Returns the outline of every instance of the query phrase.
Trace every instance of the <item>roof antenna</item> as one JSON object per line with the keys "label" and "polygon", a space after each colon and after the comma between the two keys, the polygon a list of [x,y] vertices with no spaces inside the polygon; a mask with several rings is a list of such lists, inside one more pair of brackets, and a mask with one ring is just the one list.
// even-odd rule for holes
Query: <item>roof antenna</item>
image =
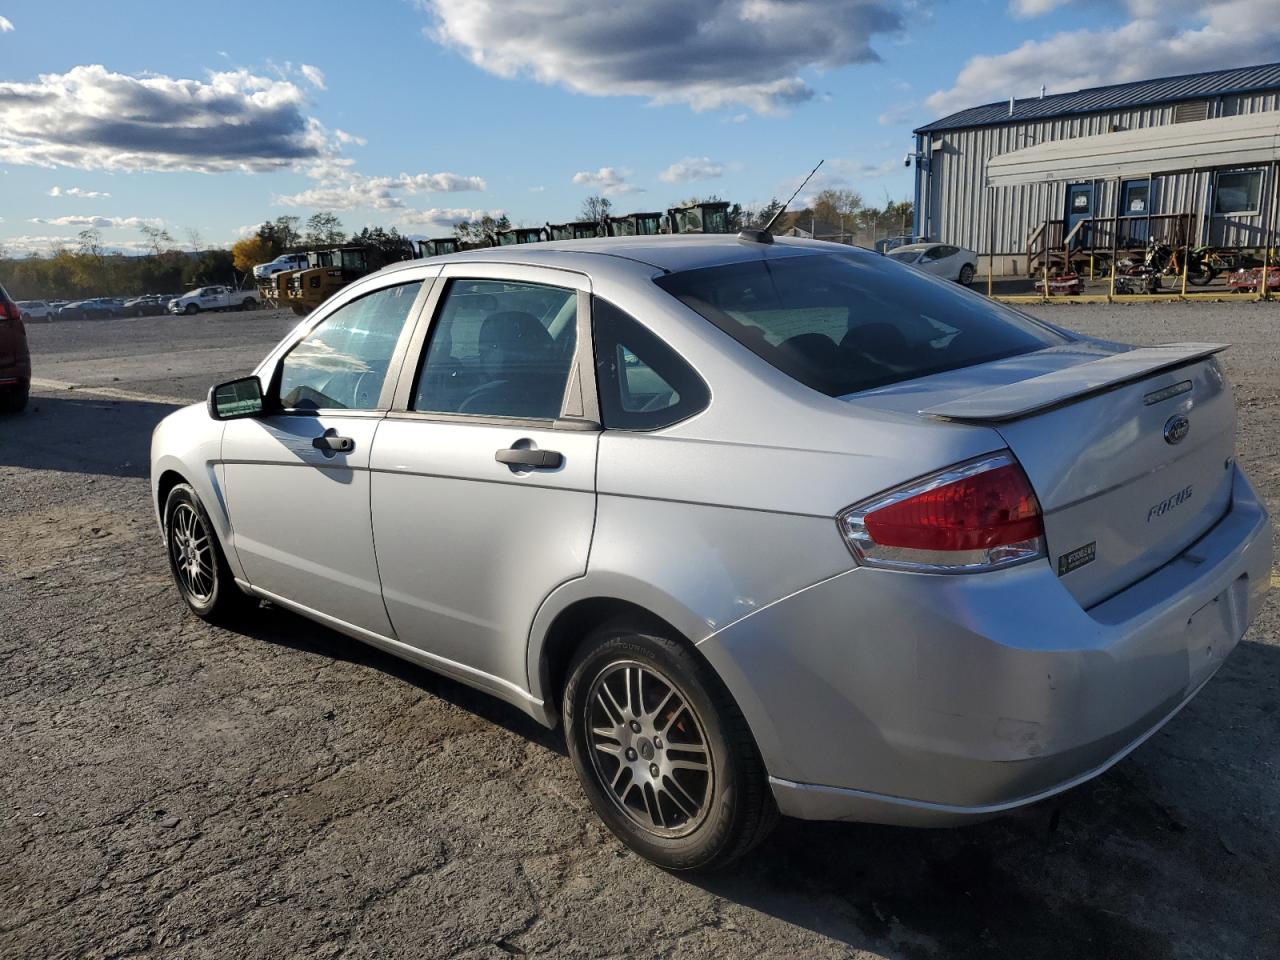
{"label": "roof antenna", "polygon": [[789,205],[807,184],[826,160],[822,158],[805,178],[785,204],[780,207],[763,229],[744,229],[738,234],[738,239],[753,242],[768,244],[773,243],[772,228],[778,219],[786,210]]}

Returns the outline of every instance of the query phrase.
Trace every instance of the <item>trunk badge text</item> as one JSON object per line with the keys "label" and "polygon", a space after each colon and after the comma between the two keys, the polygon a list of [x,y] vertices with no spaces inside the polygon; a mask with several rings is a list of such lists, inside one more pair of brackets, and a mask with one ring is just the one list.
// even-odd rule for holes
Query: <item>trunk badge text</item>
{"label": "trunk badge text", "polygon": [[1154,518],[1163,516],[1173,509],[1190,499],[1193,493],[1193,485],[1189,484],[1187,486],[1156,504],[1149,509],[1147,517],[1148,524]]}
{"label": "trunk badge text", "polygon": [[1166,442],[1172,445],[1180,443],[1188,434],[1190,427],[1189,419],[1182,415],[1175,415],[1166,422],[1163,429],[1163,435]]}

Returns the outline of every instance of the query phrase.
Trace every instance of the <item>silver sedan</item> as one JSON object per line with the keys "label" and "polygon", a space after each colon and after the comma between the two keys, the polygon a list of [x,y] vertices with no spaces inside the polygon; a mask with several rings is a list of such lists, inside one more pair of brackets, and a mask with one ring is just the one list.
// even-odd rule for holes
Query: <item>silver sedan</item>
{"label": "silver sedan", "polygon": [[262,599],[505,699],[547,725],[561,724],[586,796],[606,825],[640,855],[674,870],[721,867],[759,842],[778,816],[928,825],[978,820],[1068,789],[1113,765],[1174,715],[1217,670],[1261,608],[1271,569],[1269,518],[1234,458],[1234,402],[1211,343],[1136,349],[1084,339],[864,250],[745,234],[571,241],[476,251],[395,265],[350,285],[317,310],[246,378],[214,387],[206,404],[172,413],[154,432],[151,485],[178,591],[197,616],[224,623],[251,616]]}

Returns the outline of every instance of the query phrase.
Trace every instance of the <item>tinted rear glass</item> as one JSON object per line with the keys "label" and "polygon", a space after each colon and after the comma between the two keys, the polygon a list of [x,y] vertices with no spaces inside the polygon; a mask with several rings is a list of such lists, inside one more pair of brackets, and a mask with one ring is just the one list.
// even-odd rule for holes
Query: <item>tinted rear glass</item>
{"label": "tinted rear glass", "polygon": [[1066,341],[1061,335],[1003,306],[875,254],[850,253],[757,260],[666,275],[654,282],[777,368],[810,387],[833,397],[1042,349]]}

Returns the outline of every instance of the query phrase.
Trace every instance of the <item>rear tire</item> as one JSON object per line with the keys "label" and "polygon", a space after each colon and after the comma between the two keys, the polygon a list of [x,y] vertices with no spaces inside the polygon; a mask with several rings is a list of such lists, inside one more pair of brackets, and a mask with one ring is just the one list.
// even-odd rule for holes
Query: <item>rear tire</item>
{"label": "rear tire", "polygon": [[970,264],[965,264],[961,269],[958,277],[958,281],[960,285],[967,287],[972,284],[976,271],[974,266]]}
{"label": "rear tire", "polygon": [[30,386],[29,382],[0,388],[0,413],[13,414],[22,412],[28,406]]}
{"label": "rear tire", "polygon": [[242,301],[240,305],[240,309],[245,310],[252,310],[256,308],[257,304],[255,300],[250,297]]}
{"label": "rear tire", "polygon": [[685,645],[639,621],[620,619],[599,627],[587,636],[573,657],[562,705],[568,748],[586,796],[606,826],[633,851],[665,869],[680,871],[706,871],[724,868],[756,846],[773,828],[779,817],[759,753],[742,714],[715,673]]}
{"label": "rear tire", "polygon": [[182,599],[196,615],[211,623],[225,624],[234,623],[253,603],[236,585],[216,536],[213,525],[196,492],[189,484],[179,483],[170,492],[166,500],[164,512],[164,532],[170,568]]}

